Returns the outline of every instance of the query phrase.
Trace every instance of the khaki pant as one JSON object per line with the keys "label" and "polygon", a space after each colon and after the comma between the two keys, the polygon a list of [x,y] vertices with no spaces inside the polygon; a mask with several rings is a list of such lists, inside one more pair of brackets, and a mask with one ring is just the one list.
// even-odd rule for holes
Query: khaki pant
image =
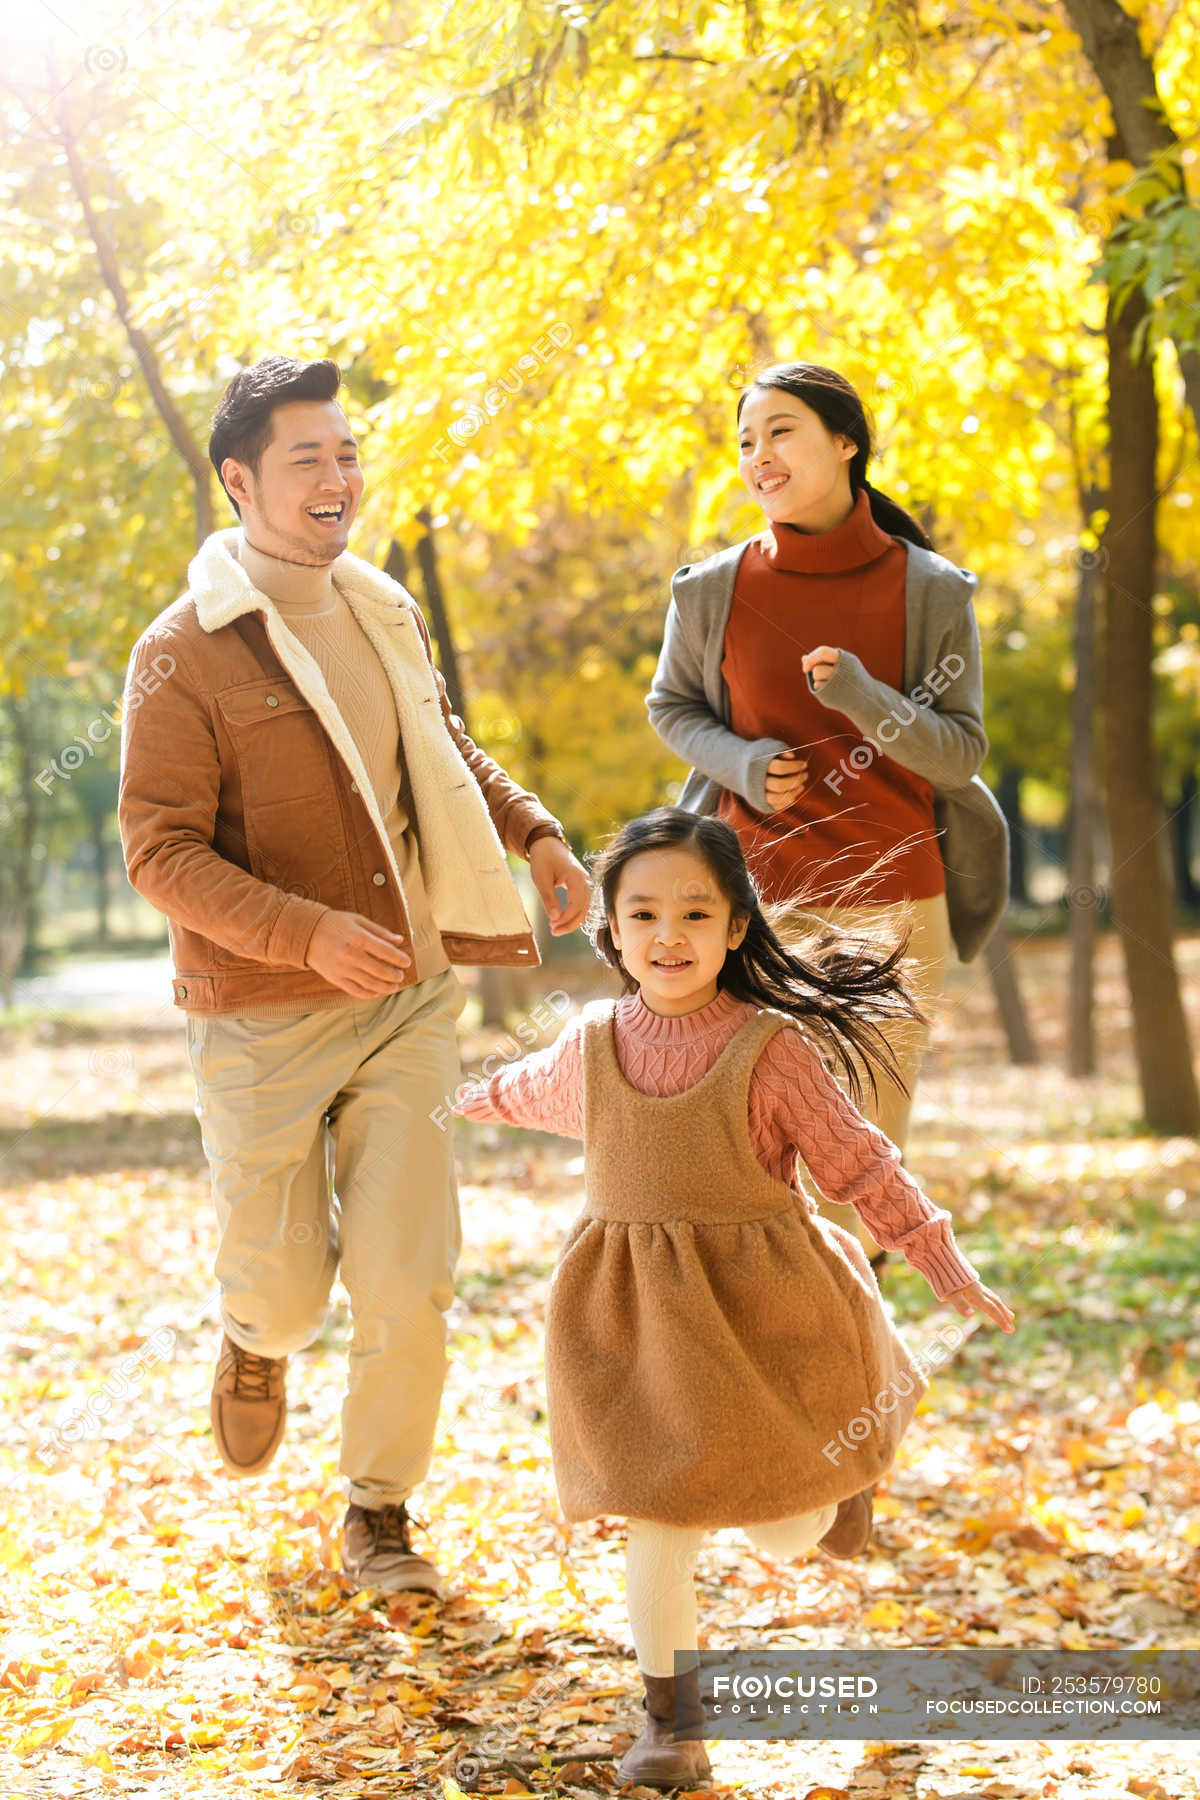
{"label": "khaki pant", "polygon": [[445,1374],[445,1321],[461,1239],[451,1134],[442,1110],[461,1078],[455,1026],[467,994],[451,968],[395,995],[281,1019],[188,1015],[186,1034],[220,1234],[216,1268],[224,1329],[242,1348],[280,1358],[309,1345],[322,1329],[333,1278],[339,1271],[350,1296],[353,1324],[342,1424],[341,1467],[350,1501],[373,1507],[405,1499],[428,1470]]}
{"label": "khaki pant", "polygon": [[[796,916],[813,915],[848,928],[863,925],[887,929],[906,919],[911,925],[911,938],[904,968],[918,1004],[932,1020],[943,989],[952,945],[945,894],[890,905],[881,904],[853,907],[809,906]],[[907,1139],[913,1095],[932,1029],[912,1021],[898,1021],[882,1026],[909,1091],[905,1093],[876,1068],[878,1099],[874,1101],[867,1083],[860,1109],[903,1153]],[[881,1248],[856,1215],[844,1205],[824,1201],[817,1190],[814,1194],[822,1215],[847,1229],[855,1230],[869,1257]]]}

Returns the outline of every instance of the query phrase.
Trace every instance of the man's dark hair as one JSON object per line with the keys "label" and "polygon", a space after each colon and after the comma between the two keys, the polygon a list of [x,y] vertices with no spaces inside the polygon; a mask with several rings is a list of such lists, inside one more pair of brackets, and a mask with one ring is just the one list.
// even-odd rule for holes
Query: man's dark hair
{"label": "man's dark hair", "polygon": [[[277,406],[295,401],[328,401],[334,399],[341,385],[340,368],[330,358],[303,363],[289,356],[275,355],[240,370],[225,391],[213,416],[208,453],[220,480],[223,461],[231,457],[248,466],[257,478],[263,454],[272,437],[272,413]],[[226,487],[226,494],[240,519],[240,509]]]}

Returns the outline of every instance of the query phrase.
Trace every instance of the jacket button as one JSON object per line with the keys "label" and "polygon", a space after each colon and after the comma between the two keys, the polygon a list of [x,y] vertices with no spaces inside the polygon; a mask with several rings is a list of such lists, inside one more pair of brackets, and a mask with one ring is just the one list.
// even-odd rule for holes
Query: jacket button
{"label": "jacket button", "polygon": [[176,997],[181,1000],[187,997],[187,989],[186,984],[178,983],[175,989]]}
{"label": "jacket button", "polygon": [[374,885],[384,885],[386,881],[386,877],[384,873],[378,871],[373,874],[372,878]]}
{"label": "jacket button", "polygon": [[277,696],[269,693],[266,697],[266,704],[271,707],[275,707],[279,704]]}

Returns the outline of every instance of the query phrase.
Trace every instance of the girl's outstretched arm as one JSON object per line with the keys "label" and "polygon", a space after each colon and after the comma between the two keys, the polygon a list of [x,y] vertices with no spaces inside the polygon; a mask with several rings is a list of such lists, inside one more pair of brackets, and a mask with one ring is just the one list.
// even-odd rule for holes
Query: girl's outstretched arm
{"label": "girl's outstretched arm", "polygon": [[902,1165],[899,1151],[884,1134],[866,1120],[842,1090],[801,1028],[784,1028],[770,1038],[756,1066],[750,1089],[750,1127],[756,1145],[769,1146],[772,1173],[795,1188],[797,1156],[827,1200],[852,1205],[883,1249],[899,1252],[923,1275],[940,1300],[978,1281],[978,1272],[956,1247],[950,1213],[931,1203]]}
{"label": "girl's outstretched arm", "polygon": [[581,1014],[567,1024],[553,1045],[503,1068],[459,1093],[452,1111],[475,1120],[494,1120],[581,1138],[583,1083],[582,1046],[583,1019]]}

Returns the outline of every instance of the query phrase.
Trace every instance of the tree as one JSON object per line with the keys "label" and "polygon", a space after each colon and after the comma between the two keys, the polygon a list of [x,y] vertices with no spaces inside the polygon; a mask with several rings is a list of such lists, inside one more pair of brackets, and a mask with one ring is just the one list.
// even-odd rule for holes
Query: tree
{"label": "tree", "polygon": [[[1114,911],[1126,963],[1144,1108],[1148,1123],[1163,1131],[1189,1133],[1200,1127],[1200,1101],[1172,941],[1170,892],[1159,851],[1161,779],[1153,740],[1153,605],[1156,592],[1159,416],[1148,302],[1163,285],[1150,286],[1153,261],[1140,283],[1110,294],[1105,322],[1109,362],[1109,489],[1105,552],[1104,656],[1105,774],[1113,868]],[[1151,61],[1142,48],[1136,22],[1115,0],[1064,0],[1113,112],[1112,161],[1153,163],[1158,183],[1182,199],[1181,145],[1166,117]],[[1175,346],[1193,418],[1200,429],[1200,357],[1184,335]]]}

